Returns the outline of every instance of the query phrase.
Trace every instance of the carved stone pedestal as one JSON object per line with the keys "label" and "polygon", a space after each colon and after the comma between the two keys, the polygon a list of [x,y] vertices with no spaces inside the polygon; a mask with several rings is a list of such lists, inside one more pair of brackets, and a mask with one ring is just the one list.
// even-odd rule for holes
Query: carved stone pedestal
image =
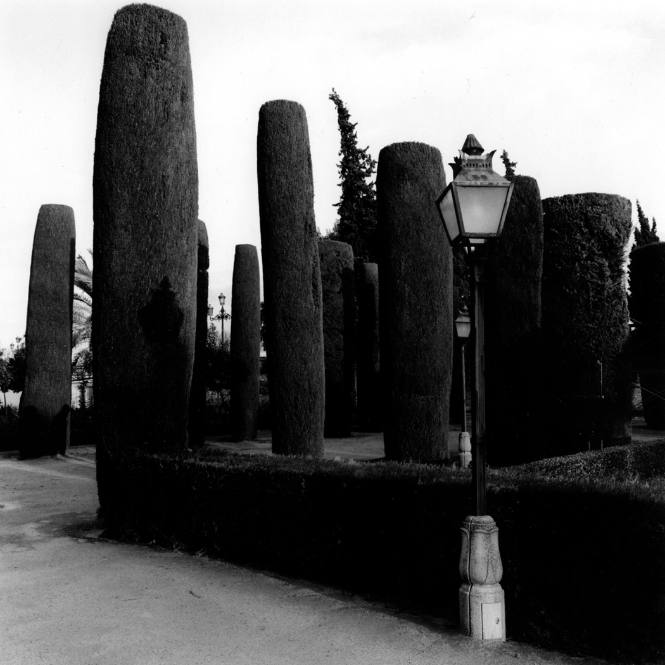
{"label": "carved stone pedestal", "polygon": [[475,639],[506,641],[504,592],[500,584],[503,572],[498,543],[498,528],[491,516],[467,516],[462,525],[462,544],[459,567],[462,584],[459,590],[460,624],[464,632]]}

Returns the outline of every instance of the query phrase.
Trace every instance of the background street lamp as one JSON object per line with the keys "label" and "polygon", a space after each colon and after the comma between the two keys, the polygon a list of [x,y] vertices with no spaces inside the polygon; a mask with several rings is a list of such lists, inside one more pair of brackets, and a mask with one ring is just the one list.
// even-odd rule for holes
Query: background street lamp
{"label": "background street lamp", "polygon": [[474,384],[472,404],[472,443],[474,498],[474,515],[465,519],[462,528],[462,549],[460,563],[462,582],[459,593],[461,623],[467,634],[480,639],[505,639],[505,604],[503,591],[499,583],[502,576],[502,567],[498,545],[498,529],[492,518],[486,514],[486,473],[484,339],[484,277],[486,258],[486,243],[500,234],[504,223],[514,185],[492,170],[493,151],[486,155],[474,135],[469,134],[458,156],[452,165],[454,178],[437,200],[439,212],[451,243],[464,245],[473,276],[474,316]]}
{"label": "background street lamp", "polygon": [[470,438],[467,429],[467,406],[466,383],[466,370],[465,347],[471,331],[471,320],[466,305],[455,320],[455,326],[457,338],[460,342],[460,352],[462,395],[462,430],[459,436],[459,463],[462,468],[468,467],[472,459],[471,451]]}
{"label": "background street lamp", "polygon": [[208,305],[208,315],[211,321],[215,320],[219,320],[221,323],[221,337],[220,346],[223,346],[225,337],[224,326],[224,321],[229,319],[232,317],[225,310],[225,302],[226,298],[225,294],[221,293],[218,296],[218,300],[220,304],[220,313],[213,317],[213,310],[212,306]]}

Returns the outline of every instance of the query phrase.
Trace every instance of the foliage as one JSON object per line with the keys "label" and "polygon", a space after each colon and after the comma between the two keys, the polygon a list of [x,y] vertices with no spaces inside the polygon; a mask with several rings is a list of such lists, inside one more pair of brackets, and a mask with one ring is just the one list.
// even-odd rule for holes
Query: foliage
{"label": "foliage", "polygon": [[75,262],[73,303],[72,356],[72,378],[81,382],[85,387],[92,376],[92,354],[90,348],[90,340],[92,324],[92,271],[83,257],[78,255]]}
{"label": "foliage", "polygon": [[[105,460],[99,485],[102,514],[108,536],[177,547],[338,586],[395,603],[398,607],[435,613],[451,621],[457,620],[459,525],[471,509],[470,473],[425,464],[366,463],[228,454],[206,450],[196,454],[150,455],[129,449]],[[592,475],[582,480],[549,479],[541,474],[509,471],[489,473],[488,502],[500,528],[506,602],[511,609],[508,638],[535,641],[553,648],[565,648],[633,662],[634,658],[655,659],[665,656],[664,609],[660,600],[665,592],[665,577],[659,573],[665,553],[665,479],[636,483],[634,479],[603,481]],[[635,570],[655,571],[648,585],[635,583]]]}
{"label": "foliage", "polygon": [[314,196],[307,120],[304,108],[295,102],[278,100],[266,103],[260,108],[257,136],[257,173],[262,251],[266,330],[269,337],[267,346],[270,357],[270,396],[272,408],[272,450],[278,454],[322,455],[323,446],[324,402],[324,370],[320,268],[313,202]]}
{"label": "foliage", "polygon": [[640,378],[644,416],[648,426],[657,429],[665,429],[665,243],[658,242],[635,247],[631,253],[629,270],[630,280],[629,304],[631,317],[634,327],[630,341],[631,358]]}
{"label": "foliage", "polygon": [[9,383],[9,390],[16,392],[22,392],[25,384],[26,368],[26,356],[25,341],[24,337],[17,337],[14,343],[10,344],[10,355],[7,360],[7,366],[10,378]]}
{"label": "foliage", "polygon": [[222,391],[231,389],[231,368],[230,343],[228,339],[220,344],[220,338],[213,323],[211,323],[208,329],[208,333],[206,341],[206,354],[205,377],[206,386],[207,390],[222,394]]}
{"label": "foliage", "polygon": [[386,456],[392,459],[429,461],[447,457],[447,446],[453,341],[452,337],[453,261],[451,247],[433,202],[444,188],[443,164],[438,149],[422,143],[404,142],[390,145],[380,151],[377,179],[377,207],[381,247],[380,276],[380,348],[383,389],[383,421]]}
{"label": "foliage", "polygon": [[514,189],[501,236],[489,248],[485,278],[486,285],[485,312],[487,421],[488,435],[492,438],[488,448],[491,463],[524,461],[542,453],[534,439],[534,431],[538,430],[536,422],[542,395],[537,386],[542,351],[536,343],[541,323],[542,302],[541,291],[543,264],[543,211],[537,180],[526,176],[512,176]]}
{"label": "foliage", "polygon": [[328,97],[336,106],[340,136],[340,160],[338,164],[341,192],[340,201],[335,205],[338,210],[338,219],[333,230],[327,237],[331,239],[346,242],[352,246],[355,257],[367,261],[377,261],[376,230],[376,203],[375,184],[371,179],[375,173],[376,162],[369,153],[369,147],[359,148],[357,144],[356,123],[351,122],[349,111],[334,88]]}
{"label": "foliage", "polygon": [[634,228],[635,246],[638,247],[653,243],[659,242],[659,238],[657,234],[655,218],[652,218],[652,222],[650,226],[648,217],[644,213],[639,201],[639,200],[636,201],[638,222],[639,227]]}
{"label": "foliage", "polygon": [[542,428],[554,447],[549,453],[554,454],[585,449],[591,440],[605,439],[605,444],[622,442],[630,436],[627,426],[630,412],[630,379],[623,353],[628,334],[628,311],[624,267],[626,247],[631,233],[630,202],[622,197],[605,194],[588,193],[545,199],[543,205],[545,222],[542,297],[544,342],[547,353],[543,354],[548,414]]}
{"label": "foliage", "polygon": [[501,159],[505,169],[505,177],[511,181],[516,175],[515,170],[516,165],[517,167],[517,162],[511,161],[509,158],[508,152],[506,150],[502,150]]}

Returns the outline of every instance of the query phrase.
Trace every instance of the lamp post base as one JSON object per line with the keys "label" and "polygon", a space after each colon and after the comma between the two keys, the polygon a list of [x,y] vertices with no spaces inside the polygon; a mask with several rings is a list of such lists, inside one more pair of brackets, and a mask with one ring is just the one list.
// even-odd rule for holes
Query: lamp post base
{"label": "lamp post base", "polygon": [[500,584],[484,585],[473,584],[473,585],[463,583],[459,590],[459,604],[461,628],[465,634],[475,639],[506,641],[505,624],[505,605],[504,592]]}
{"label": "lamp post base", "polygon": [[491,516],[470,516],[465,519],[462,526],[462,544],[460,560],[460,571],[462,582],[459,591],[460,622],[463,632],[475,639],[506,641],[505,616],[505,602],[504,593],[500,583],[503,572],[498,545],[498,528]]}

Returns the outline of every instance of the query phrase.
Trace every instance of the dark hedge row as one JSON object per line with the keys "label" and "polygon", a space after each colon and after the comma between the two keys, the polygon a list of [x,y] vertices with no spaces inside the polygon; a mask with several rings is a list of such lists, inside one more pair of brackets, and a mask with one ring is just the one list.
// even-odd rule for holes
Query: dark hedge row
{"label": "dark hedge row", "polygon": [[[470,473],[426,465],[387,463],[363,464],[279,457],[262,457],[204,452],[194,455],[150,455],[128,450],[120,456],[103,460],[98,487],[107,536],[179,547],[360,592],[406,607],[457,619],[458,564],[461,520],[471,509]],[[546,480],[544,476],[491,472],[488,498],[491,512],[500,528],[509,637],[554,647],[612,657],[620,661],[665,658],[665,567],[665,482],[651,480],[651,486],[617,482],[601,483]],[[649,571],[646,584],[642,571]]]}
{"label": "dark hedge row", "polygon": [[513,180],[514,188],[503,231],[498,240],[491,246],[486,271],[486,397],[489,463],[513,463],[533,458],[539,451],[535,450],[534,432],[538,430],[541,392],[537,387],[540,350],[537,344],[541,322],[541,287],[543,264],[543,211],[537,180],[526,176],[515,176]]}
{"label": "dark hedge row", "polygon": [[640,378],[644,416],[648,426],[654,428],[665,429],[665,243],[661,242],[634,249],[630,257],[630,282],[631,292],[629,298],[630,312],[635,328],[631,341],[632,357]]}
{"label": "dark hedge row", "polygon": [[[544,248],[542,293],[543,321],[543,374],[547,390],[543,394],[543,403],[547,410],[540,430],[550,438],[546,456],[587,449],[588,444],[597,445],[602,438],[606,444],[624,443],[630,440],[629,426],[631,405],[630,368],[623,352],[628,333],[628,313],[624,266],[626,246],[632,229],[630,201],[615,195],[589,193],[544,199]],[[604,399],[600,400],[601,380]]]}

